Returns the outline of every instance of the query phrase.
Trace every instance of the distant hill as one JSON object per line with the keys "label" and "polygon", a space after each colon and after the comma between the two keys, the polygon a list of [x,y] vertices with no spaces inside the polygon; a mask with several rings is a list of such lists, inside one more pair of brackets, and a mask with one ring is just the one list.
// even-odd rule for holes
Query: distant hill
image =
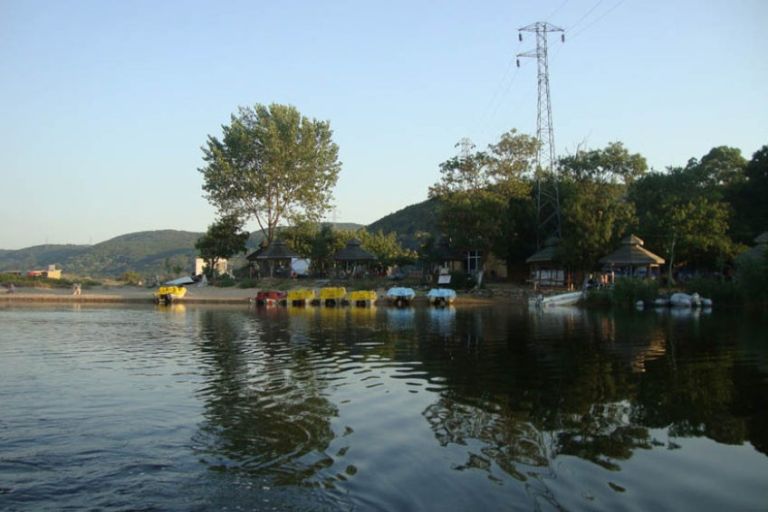
{"label": "distant hill", "polygon": [[87,250],[92,246],[84,245],[76,245],[46,244],[18,250],[0,250],[0,271],[26,271],[31,269],[44,268],[51,264],[67,261]]}
{"label": "distant hill", "polygon": [[189,273],[193,268],[196,255],[195,243],[202,233],[171,230],[140,232],[122,235],[95,245],[71,258],[62,267],[66,273],[95,276],[119,276],[128,271],[133,271],[144,275]]}
{"label": "distant hill", "polygon": [[416,236],[419,232],[427,232],[435,236],[439,235],[438,222],[438,210],[439,204],[436,199],[429,199],[422,202],[408,206],[384,217],[367,226],[367,230],[374,233],[380,230],[386,234],[393,232],[398,233],[398,238],[403,246],[412,249],[416,249],[420,246]]}
{"label": "distant hill", "polygon": [[[0,271],[26,271],[34,269],[44,269],[53,263],[63,270],[65,275],[100,277],[118,277],[127,271],[137,272],[144,277],[155,276],[181,275],[192,272],[197,251],[194,247],[196,241],[204,233],[172,230],[138,232],[122,235],[94,245],[42,245],[16,250],[0,250]],[[252,233],[246,245],[250,251],[256,248],[263,237],[260,231]],[[355,230],[365,226],[349,223],[338,223],[333,226],[340,230]],[[246,264],[244,254],[233,259],[232,265],[236,267]]]}
{"label": "distant hill", "polygon": [[49,265],[54,264],[63,269],[65,274],[99,277],[117,277],[128,271],[134,271],[146,275],[173,273],[174,268],[183,268],[184,272],[192,268],[196,252],[193,245],[202,233],[169,230],[129,233],[94,245],[44,245],[9,251],[0,250],[0,271],[25,271],[45,268]]}

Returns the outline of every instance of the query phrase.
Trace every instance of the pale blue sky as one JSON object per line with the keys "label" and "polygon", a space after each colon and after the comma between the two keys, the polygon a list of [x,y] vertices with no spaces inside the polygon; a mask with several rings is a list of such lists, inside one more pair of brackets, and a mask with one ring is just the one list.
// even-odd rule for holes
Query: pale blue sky
{"label": "pale blue sky", "polygon": [[331,121],[343,166],[335,192],[337,221],[367,223],[426,198],[427,188],[439,179],[438,164],[456,153],[454,144],[465,135],[482,147],[510,128],[536,134],[536,69],[530,58],[517,71],[513,55],[535,47],[532,36],[518,43],[517,28],[543,19],[567,29],[566,44],[550,39],[550,72],[557,153],[573,152],[577,146],[596,148],[616,139],[647,158],[654,169],[680,165],[718,145],[738,146],[747,158],[768,141],[768,0],[577,0],[344,2],[77,1],[0,0],[0,248],[13,249],[45,243],[96,243],[124,233],[154,229],[205,230],[216,214],[201,195],[201,149],[208,134],[217,134],[238,106],[274,102],[294,104],[304,115]]}

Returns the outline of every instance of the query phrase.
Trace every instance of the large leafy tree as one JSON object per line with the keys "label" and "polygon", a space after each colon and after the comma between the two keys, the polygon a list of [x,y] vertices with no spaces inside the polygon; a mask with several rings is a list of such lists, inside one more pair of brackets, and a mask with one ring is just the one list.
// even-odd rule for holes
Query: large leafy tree
{"label": "large leafy tree", "polygon": [[698,164],[689,163],[685,168],[669,168],[666,173],[651,173],[634,183],[630,191],[630,196],[637,208],[639,223],[639,233],[646,241],[649,248],[664,255],[668,265],[670,282],[675,265],[687,263],[707,267],[717,267],[733,255],[734,247],[728,234],[730,211],[729,205],[720,199],[720,192],[711,178],[712,174],[703,172]]}
{"label": "large leafy tree", "polygon": [[277,226],[282,222],[318,221],[331,205],[332,189],[337,180],[341,165],[338,159],[338,147],[332,140],[332,131],[327,121],[320,121],[302,116],[295,107],[277,104],[266,106],[258,104],[251,108],[240,108],[236,115],[232,115],[230,124],[222,126],[223,137],[209,136],[206,145],[202,148],[206,165],[200,170],[204,178],[203,188],[209,201],[224,214],[234,213],[246,220],[254,217],[268,243],[272,242]]}
{"label": "large leafy tree", "polygon": [[625,148],[621,142],[612,142],[602,149],[579,151],[574,155],[565,157],[560,160],[561,172],[565,177],[577,182],[584,182],[588,181],[602,183],[609,183],[629,185],[647,172],[647,160],[638,153],[632,154]]}
{"label": "large leafy tree", "polygon": [[533,137],[517,133],[514,129],[502,135],[498,143],[489,145],[487,151],[479,151],[451,158],[440,165],[441,180],[429,189],[430,197],[440,199],[440,227],[456,247],[480,251],[484,260],[492,250],[503,254],[507,247],[508,234],[513,231],[510,225],[509,204],[515,198],[530,198],[531,184],[527,178],[532,173],[539,142]]}
{"label": "large leafy tree", "polygon": [[618,241],[636,221],[634,205],[626,198],[627,186],[645,174],[648,165],[643,155],[630,153],[620,142],[609,143],[604,149],[581,151],[574,155],[560,159],[561,174],[563,178],[561,184],[563,235],[559,248],[561,260],[573,269],[590,270],[600,258],[612,250]]}
{"label": "large leafy tree", "polygon": [[768,145],[765,145],[755,153],[744,169],[744,179],[729,188],[728,199],[734,210],[734,217],[732,221],[731,234],[737,242],[751,244],[754,237],[768,229],[768,176]]}
{"label": "large leafy tree", "polygon": [[249,233],[242,230],[242,220],[237,215],[231,214],[224,216],[209,226],[205,234],[196,241],[195,246],[201,256],[206,262],[209,277],[216,277],[213,273],[217,263],[222,259],[226,259],[246,250],[246,243],[249,237]]}

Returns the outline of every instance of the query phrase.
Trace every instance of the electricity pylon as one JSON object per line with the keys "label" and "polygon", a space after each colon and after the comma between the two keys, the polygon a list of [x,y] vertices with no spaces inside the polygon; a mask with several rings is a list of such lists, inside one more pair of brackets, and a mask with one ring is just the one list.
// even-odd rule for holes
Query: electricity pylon
{"label": "electricity pylon", "polygon": [[548,64],[547,34],[553,32],[561,32],[561,39],[564,43],[564,30],[546,22],[537,22],[518,29],[520,42],[523,38],[522,32],[532,32],[536,34],[536,49],[517,54],[517,66],[520,66],[519,57],[531,57],[537,59],[538,74],[538,92],[537,137],[539,144],[536,175],[537,189],[537,247],[540,248],[542,244],[549,236],[561,237],[561,217],[558,186],[558,178],[556,166],[554,135],[549,81]]}

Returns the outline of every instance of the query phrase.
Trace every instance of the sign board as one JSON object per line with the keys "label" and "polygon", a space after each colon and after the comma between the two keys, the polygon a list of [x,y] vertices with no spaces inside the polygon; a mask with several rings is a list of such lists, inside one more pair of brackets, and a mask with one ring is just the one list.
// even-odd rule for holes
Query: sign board
{"label": "sign board", "polygon": [[449,274],[438,275],[438,284],[450,284],[451,280],[451,275]]}

